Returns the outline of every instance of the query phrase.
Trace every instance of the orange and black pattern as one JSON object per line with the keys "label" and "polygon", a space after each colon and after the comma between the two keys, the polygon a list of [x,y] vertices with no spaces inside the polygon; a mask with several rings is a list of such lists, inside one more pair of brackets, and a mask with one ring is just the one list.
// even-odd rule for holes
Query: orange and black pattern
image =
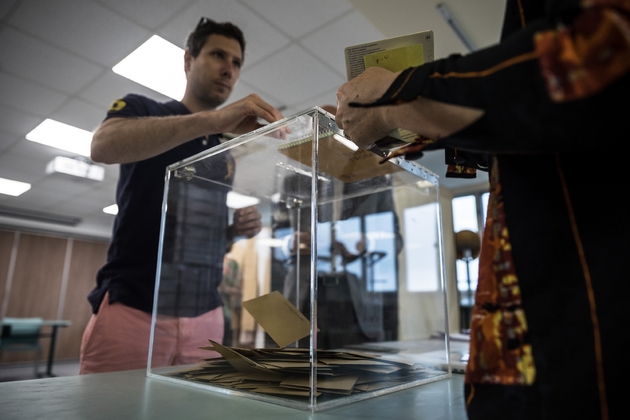
{"label": "orange and black pattern", "polygon": [[462,165],[452,164],[447,164],[446,177],[468,178],[472,178],[476,177],[476,169],[468,167]]}
{"label": "orange and black pattern", "polygon": [[576,18],[571,27],[560,26],[556,29],[537,33],[534,40],[542,72],[550,98],[557,103],[584,98],[599,92],[630,71],[630,2],[621,0],[587,0],[582,3],[585,11]]}
{"label": "orange and black pattern", "polygon": [[476,293],[471,323],[470,357],[466,374],[466,383],[531,385],[535,378],[535,369],[530,345],[527,340],[527,322],[522,306],[520,290],[512,256],[512,249],[504,212],[498,166],[495,162],[492,166],[490,199],[480,258],[479,282]]}

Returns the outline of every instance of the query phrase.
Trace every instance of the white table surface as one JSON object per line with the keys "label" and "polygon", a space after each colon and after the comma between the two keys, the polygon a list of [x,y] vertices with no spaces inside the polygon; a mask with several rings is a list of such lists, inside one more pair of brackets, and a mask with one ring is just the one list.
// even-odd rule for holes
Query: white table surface
{"label": "white table surface", "polygon": [[123,419],[179,420],[194,419],[239,419],[274,420],[289,419],[293,420],[372,419],[406,419],[454,420],[466,418],[463,391],[463,375],[455,374],[450,378],[381,396],[312,413],[265,402],[223,394],[207,390],[147,377],[145,369],[119,372],[0,383],[0,417],[4,420],[62,419],[66,420],[77,419],[102,420]]}

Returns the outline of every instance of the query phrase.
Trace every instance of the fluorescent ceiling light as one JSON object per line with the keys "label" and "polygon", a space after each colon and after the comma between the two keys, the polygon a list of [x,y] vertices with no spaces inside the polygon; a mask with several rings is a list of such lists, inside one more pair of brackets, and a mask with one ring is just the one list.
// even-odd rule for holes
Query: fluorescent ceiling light
{"label": "fluorescent ceiling light", "polygon": [[256,205],[260,200],[254,197],[247,196],[231,191],[227,194],[227,205],[229,208],[236,209]]}
{"label": "fluorescent ceiling light", "polygon": [[4,194],[12,196],[19,196],[31,188],[31,184],[2,178],[0,178],[0,194]]}
{"label": "fluorescent ceiling light", "polygon": [[118,208],[117,204],[113,204],[104,208],[103,207],[103,212],[107,214],[116,215],[118,212]]}
{"label": "fluorescent ceiling light", "polygon": [[186,85],[183,60],[184,50],[158,36],[154,35],[148,40],[111,69],[116,73],[133,81],[179,101],[183,97]]}
{"label": "fluorescent ceiling light", "polygon": [[34,129],[26,135],[26,139],[35,142],[67,151],[88,157],[90,156],[90,148],[92,137],[92,133],[88,131],[50,119],[46,119]]}
{"label": "fluorescent ceiling light", "polygon": [[58,156],[49,162],[46,168],[46,174],[57,173],[61,173],[78,177],[101,181],[104,179],[104,167],[80,160],[67,157]]}

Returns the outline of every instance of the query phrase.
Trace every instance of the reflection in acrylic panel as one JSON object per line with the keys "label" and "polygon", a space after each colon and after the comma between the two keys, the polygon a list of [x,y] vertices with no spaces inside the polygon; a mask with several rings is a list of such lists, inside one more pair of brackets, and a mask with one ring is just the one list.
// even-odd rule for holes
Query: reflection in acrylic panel
{"label": "reflection in acrylic panel", "polygon": [[407,281],[408,290],[414,292],[434,292],[439,290],[439,270],[438,235],[436,223],[437,204],[433,203],[411,208],[404,209],[405,242]]}

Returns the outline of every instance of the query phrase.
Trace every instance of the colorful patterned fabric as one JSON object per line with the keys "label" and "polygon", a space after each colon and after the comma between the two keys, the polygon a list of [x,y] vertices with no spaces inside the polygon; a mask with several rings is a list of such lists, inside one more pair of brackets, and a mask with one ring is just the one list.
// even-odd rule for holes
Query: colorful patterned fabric
{"label": "colorful patterned fabric", "polygon": [[531,346],[527,339],[527,324],[522,302],[518,279],[512,256],[512,248],[505,216],[498,166],[495,161],[491,174],[491,190],[480,258],[479,284],[475,296],[475,304],[472,312],[470,356],[465,380],[470,383],[511,384],[531,385],[535,378],[535,369],[532,356]]}
{"label": "colorful patterned fabric", "polygon": [[556,102],[563,102],[586,97],[600,91],[630,71],[630,6],[627,1],[613,0],[590,0],[584,2],[585,11],[569,26],[559,25],[556,29],[539,32],[535,36],[535,45],[544,79],[551,99]]}
{"label": "colorful patterned fabric", "polygon": [[403,71],[382,97],[373,103],[355,106],[399,105],[420,97],[484,110],[484,115],[465,129],[435,141],[422,141],[395,152],[417,158],[426,150],[445,149],[447,157],[467,153],[463,166],[484,169],[474,155],[491,155],[490,200],[480,259],[479,282],[471,325],[471,355],[466,376],[466,400],[469,419],[547,419],[582,418],[595,419],[626,418],[627,376],[620,367],[625,362],[630,336],[626,323],[629,288],[626,261],[630,249],[624,239],[630,236],[627,210],[618,197],[625,191],[627,172],[624,166],[612,164],[610,148],[627,129],[627,107],[623,107],[630,93],[630,0],[507,0],[502,40],[499,44],[464,56],[455,55]]}

